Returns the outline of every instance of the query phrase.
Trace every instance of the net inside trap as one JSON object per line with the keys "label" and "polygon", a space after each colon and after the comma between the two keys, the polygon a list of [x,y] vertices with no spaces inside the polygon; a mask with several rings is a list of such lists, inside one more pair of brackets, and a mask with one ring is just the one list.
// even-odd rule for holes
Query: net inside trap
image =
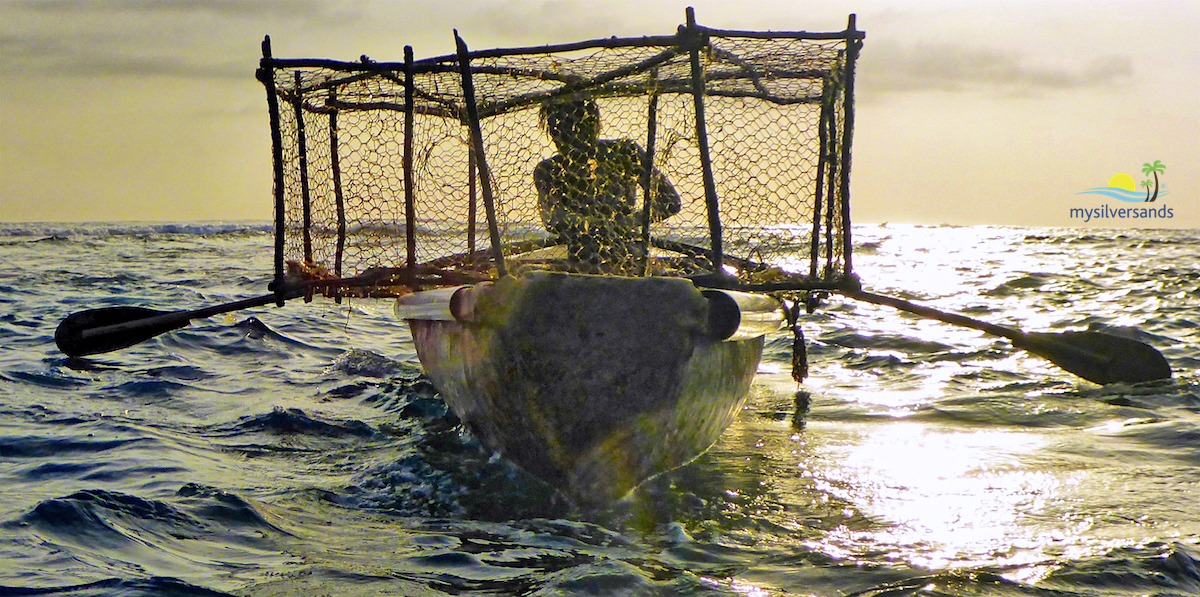
{"label": "net inside trap", "polygon": [[690,275],[717,269],[734,275],[733,287],[810,290],[834,287],[851,272],[849,198],[854,64],[863,36],[850,19],[848,30],[832,33],[723,31],[689,24],[670,36],[604,39],[556,46],[460,52],[456,55],[414,60],[409,47],[404,62],[275,59],[266,41],[259,77],[267,87],[272,123],[275,172],[277,284],[291,275],[342,281],[327,288],[363,287],[402,290],[487,279],[524,264],[635,275]]}

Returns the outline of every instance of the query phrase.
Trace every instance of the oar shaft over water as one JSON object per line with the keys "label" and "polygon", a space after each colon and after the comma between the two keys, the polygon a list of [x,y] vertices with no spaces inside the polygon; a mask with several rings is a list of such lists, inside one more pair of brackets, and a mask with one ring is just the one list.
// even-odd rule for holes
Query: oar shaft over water
{"label": "oar shaft over water", "polygon": [[193,319],[203,318],[234,311],[266,305],[278,301],[278,296],[271,294],[189,311],[159,312],[160,314],[141,319],[85,329],[79,333],[79,338],[84,341],[112,334],[119,334],[142,328],[176,326],[173,330],[184,326]]}
{"label": "oar shaft over water", "polygon": [[993,335],[1004,337],[1012,340],[1025,335],[1021,331],[985,322],[957,314],[945,312],[897,298],[877,294],[862,290],[846,291],[844,295],[857,300],[891,307],[925,317],[942,321],[954,325],[975,329]]}
{"label": "oar shaft over water", "polygon": [[1173,375],[1170,366],[1163,355],[1148,344],[1127,338],[1091,331],[1076,331],[1053,333],[1028,333],[919,305],[898,298],[885,296],[857,289],[848,289],[841,292],[849,298],[892,307],[918,315],[969,328],[1009,339],[1015,347],[1044,358],[1061,368],[1084,379],[1101,385],[1118,382],[1135,383],[1169,378]]}

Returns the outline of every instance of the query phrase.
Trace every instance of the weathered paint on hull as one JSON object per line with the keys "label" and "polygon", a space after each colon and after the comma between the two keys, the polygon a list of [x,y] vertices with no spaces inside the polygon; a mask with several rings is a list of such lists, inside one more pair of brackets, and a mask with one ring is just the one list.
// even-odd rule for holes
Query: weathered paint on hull
{"label": "weathered paint on hull", "polygon": [[763,337],[734,341],[716,341],[708,334],[708,303],[688,280],[668,278],[627,278],[558,274],[542,274],[500,284],[477,304],[474,321],[415,319],[408,320],[422,365],[449,405],[486,444],[529,472],[560,488],[582,505],[600,505],[614,501],[651,476],[687,463],[712,445],[743,406],[762,353]]}

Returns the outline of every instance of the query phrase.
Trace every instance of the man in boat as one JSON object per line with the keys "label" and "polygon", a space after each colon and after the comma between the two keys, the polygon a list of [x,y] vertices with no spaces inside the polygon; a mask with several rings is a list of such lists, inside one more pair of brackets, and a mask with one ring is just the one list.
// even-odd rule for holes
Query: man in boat
{"label": "man in boat", "polygon": [[[625,139],[609,140],[599,138],[600,114],[595,101],[590,99],[547,101],[541,108],[542,124],[560,153],[541,162],[534,170],[534,182],[539,194],[539,212],[545,228],[567,247],[569,260],[583,271],[629,272],[640,263],[644,211],[638,205],[641,194],[646,152],[634,141]],[[680,197],[674,188],[657,169],[652,169],[650,177],[650,222],[661,221],[681,210]]]}

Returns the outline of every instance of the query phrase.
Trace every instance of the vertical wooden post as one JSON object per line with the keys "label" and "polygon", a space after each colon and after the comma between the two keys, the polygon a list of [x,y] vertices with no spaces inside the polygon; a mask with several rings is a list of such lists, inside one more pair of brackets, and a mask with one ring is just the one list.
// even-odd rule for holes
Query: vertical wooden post
{"label": "vertical wooden post", "polygon": [[477,167],[474,147],[473,143],[470,143],[468,154],[468,198],[469,202],[468,206],[467,223],[467,251],[469,255],[473,255],[476,249],[477,207]]}
{"label": "vertical wooden post", "polygon": [[[825,182],[828,190],[825,220],[825,231],[826,239],[825,243],[826,259],[825,267],[822,274],[822,279],[828,281],[828,277],[832,272],[832,268],[835,246],[833,233],[836,195],[840,192],[838,186],[840,162],[839,158],[839,139],[837,124],[837,109],[832,109],[828,111],[827,132],[829,156],[826,161],[827,165],[827,178]],[[836,86],[834,90],[835,98],[841,91],[840,87],[841,83],[839,78],[835,78],[833,82]],[[841,207],[840,201],[836,206]]]}
{"label": "vertical wooden post", "polygon": [[829,139],[827,129],[828,115],[832,111],[834,98],[833,89],[833,79],[832,75],[827,75],[823,81],[821,106],[818,124],[819,147],[818,152],[818,163],[815,181],[812,236],[810,242],[810,278],[817,280],[820,256],[822,204],[825,193],[825,171],[827,167],[827,156]]}
{"label": "vertical wooden post", "polygon": [[296,70],[294,79],[295,83],[294,89],[293,104],[297,130],[298,154],[302,198],[303,220],[303,226],[302,230],[304,259],[306,265],[312,263],[311,214],[311,201],[307,161],[306,133],[304,123],[302,88],[302,74]]}
{"label": "vertical wooden post", "polygon": [[690,54],[692,89],[695,111],[697,143],[700,156],[710,232],[712,268],[715,273],[721,273],[723,266],[722,228],[720,219],[719,206],[708,143],[704,109],[705,77],[700,58],[700,49],[706,42],[706,38],[697,27],[693,8],[688,7],[686,11],[687,27],[687,41],[691,47]]}
{"label": "vertical wooden post", "polygon": [[470,57],[466,42],[454,30],[459,66],[461,74],[468,125],[470,129],[472,145],[474,147],[480,182],[488,224],[494,262],[500,277],[507,276],[490,177],[490,171],[488,167],[482,137],[482,133],[475,98],[475,91],[470,66]]}
{"label": "vertical wooden post", "polygon": [[650,74],[655,89],[651,94],[648,108],[646,153],[643,166],[642,179],[644,194],[641,252],[642,256],[641,272],[644,277],[648,272],[650,259],[649,250],[651,242],[650,235],[650,228],[653,203],[656,199],[653,179],[657,121],[657,106],[659,96],[657,90],[657,69],[653,69]]}
{"label": "vertical wooden post", "polygon": [[415,88],[413,64],[413,48],[406,45],[404,49],[405,67],[405,121],[403,167],[404,173],[406,240],[406,267],[413,269],[416,265],[416,245],[415,190],[412,152],[414,145],[414,104]]}
{"label": "vertical wooden post", "polygon": [[[330,154],[332,174],[332,180],[335,199],[337,222],[337,240],[335,256],[334,272],[337,277],[342,277],[343,273],[342,269],[346,237],[346,217],[340,165],[338,129],[338,108],[332,107],[330,113]],[[329,104],[336,104],[336,90],[330,89]]]}
{"label": "vertical wooden post", "polygon": [[279,294],[278,306],[283,306],[284,302],[283,298],[285,275],[284,263],[286,216],[285,193],[282,151],[282,139],[280,111],[276,88],[271,44],[269,36],[265,36],[261,47],[263,56],[256,74],[266,89],[272,144],[272,153],[274,184],[275,248],[274,260],[275,276],[269,288]]}
{"label": "vertical wooden post", "polygon": [[844,276],[849,277],[852,273],[852,247],[849,180],[851,161],[851,150],[854,122],[854,81],[855,65],[862,43],[856,34],[856,14],[849,14],[846,36],[847,46],[843,80],[843,130],[841,142],[840,189],[843,235]]}

